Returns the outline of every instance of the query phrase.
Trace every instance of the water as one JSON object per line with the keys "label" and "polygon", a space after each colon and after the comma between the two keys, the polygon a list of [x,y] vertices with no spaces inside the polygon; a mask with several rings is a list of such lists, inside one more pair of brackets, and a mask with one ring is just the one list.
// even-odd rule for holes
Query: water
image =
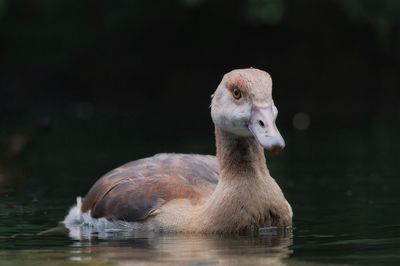
{"label": "water", "polygon": [[[283,130],[287,143],[287,149],[282,155],[268,156],[269,167],[273,176],[277,179],[294,210],[294,228],[292,233],[263,235],[217,236],[163,234],[128,235],[124,234],[92,235],[79,239],[71,238],[67,232],[59,231],[43,235],[37,233],[56,227],[76,200],[74,196],[83,195],[98,176],[130,158],[134,159],[160,151],[184,151],[213,152],[212,131],[202,136],[188,134],[187,138],[182,140],[182,134],[163,146],[159,143],[146,142],[146,147],[138,146],[145,137],[140,135],[123,142],[127,134],[107,141],[108,149],[94,144],[103,137],[101,131],[96,137],[82,136],[81,129],[67,123],[60,123],[58,132],[45,133],[46,138],[40,135],[30,142],[25,151],[15,156],[3,156],[0,162],[0,170],[4,180],[0,198],[0,265],[42,265],[46,264],[69,265],[174,265],[178,264],[191,265],[398,265],[400,261],[400,214],[399,210],[400,194],[398,129],[383,125],[345,126],[334,131],[330,128],[311,128],[305,131]],[[63,138],[62,130],[69,130],[68,140]],[[133,150],[128,147],[140,147]]]}

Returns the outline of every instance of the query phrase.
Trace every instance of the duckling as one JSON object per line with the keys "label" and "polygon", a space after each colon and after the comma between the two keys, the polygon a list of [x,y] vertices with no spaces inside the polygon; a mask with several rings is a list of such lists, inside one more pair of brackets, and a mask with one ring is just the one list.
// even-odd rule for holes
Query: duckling
{"label": "duckling", "polygon": [[130,162],[115,169],[101,177],[92,187],[84,198],[71,210],[64,221],[67,227],[75,224],[106,228],[118,228],[123,230],[158,231],[194,233],[215,233],[219,234],[236,233],[268,226],[283,228],[291,225],[293,213],[279,186],[271,176],[266,164],[264,150],[275,152],[283,150],[285,143],[275,124],[278,111],[272,98],[272,79],[267,72],[252,68],[233,70],[225,75],[212,97],[211,116],[215,126],[216,156],[206,155],[162,153],[151,157]]}

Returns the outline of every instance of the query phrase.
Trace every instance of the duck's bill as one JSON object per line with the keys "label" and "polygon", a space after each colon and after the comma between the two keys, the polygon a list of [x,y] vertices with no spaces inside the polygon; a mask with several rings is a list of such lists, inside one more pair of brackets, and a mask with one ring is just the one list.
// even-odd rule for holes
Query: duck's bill
{"label": "duck's bill", "polygon": [[275,124],[275,120],[273,112],[272,107],[264,108],[253,106],[252,108],[250,120],[248,126],[249,129],[259,144],[267,150],[274,152],[279,152],[283,150],[285,146],[285,142],[278,130]]}

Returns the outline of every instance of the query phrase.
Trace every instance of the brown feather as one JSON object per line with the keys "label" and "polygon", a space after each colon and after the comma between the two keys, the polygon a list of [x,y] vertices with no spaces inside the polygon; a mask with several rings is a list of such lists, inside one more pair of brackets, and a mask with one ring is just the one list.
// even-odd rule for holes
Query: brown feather
{"label": "brown feather", "polygon": [[138,221],[146,219],[150,214],[155,212],[160,207],[164,204],[174,199],[190,199],[194,204],[199,200],[210,195],[218,182],[218,162],[214,156],[200,155],[170,154],[159,154],[152,157],[131,162],[124,165],[108,173],[99,179],[84,198],[82,206],[82,212],[90,211],[93,218],[104,217],[110,219],[115,219],[129,221]]}

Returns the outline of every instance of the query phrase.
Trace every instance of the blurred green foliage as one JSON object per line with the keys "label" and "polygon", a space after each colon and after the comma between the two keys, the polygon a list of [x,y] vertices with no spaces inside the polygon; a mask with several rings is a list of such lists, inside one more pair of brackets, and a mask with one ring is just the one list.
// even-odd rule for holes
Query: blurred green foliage
{"label": "blurred green foliage", "polygon": [[276,24],[281,22],[284,17],[286,9],[286,5],[285,0],[247,0],[244,5],[244,16],[248,21],[252,21],[257,23]]}
{"label": "blurred green foliage", "polygon": [[[254,66],[270,71],[278,88],[275,92],[286,115],[290,117],[299,110],[311,114],[314,119],[360,119],[386,113],[396,119],[400,116],[399,112],[388,112],[397,106],[400,65],[400,2],[395,0],[307,0],[236,0],[232,1],[190,0],[147,1],[109,0],[74,0],[64,1],[42,0],[35,1],[13,0],[0,0],[0,100],[1,108],[14,109],[19,106],[35,108],[38,103],[105,102],[118,105],[133,98],[139,102],[151,101],[154,105],[167,100],[175,105],[195,95],[199,99],[206,101],[223,73],[235,68]],[[188,111],[204,106],[202,101],[190,105]],[[337,109],[337,103],[346,107]],[[0,119],[6,115],[4,110],[0,115]]]}

